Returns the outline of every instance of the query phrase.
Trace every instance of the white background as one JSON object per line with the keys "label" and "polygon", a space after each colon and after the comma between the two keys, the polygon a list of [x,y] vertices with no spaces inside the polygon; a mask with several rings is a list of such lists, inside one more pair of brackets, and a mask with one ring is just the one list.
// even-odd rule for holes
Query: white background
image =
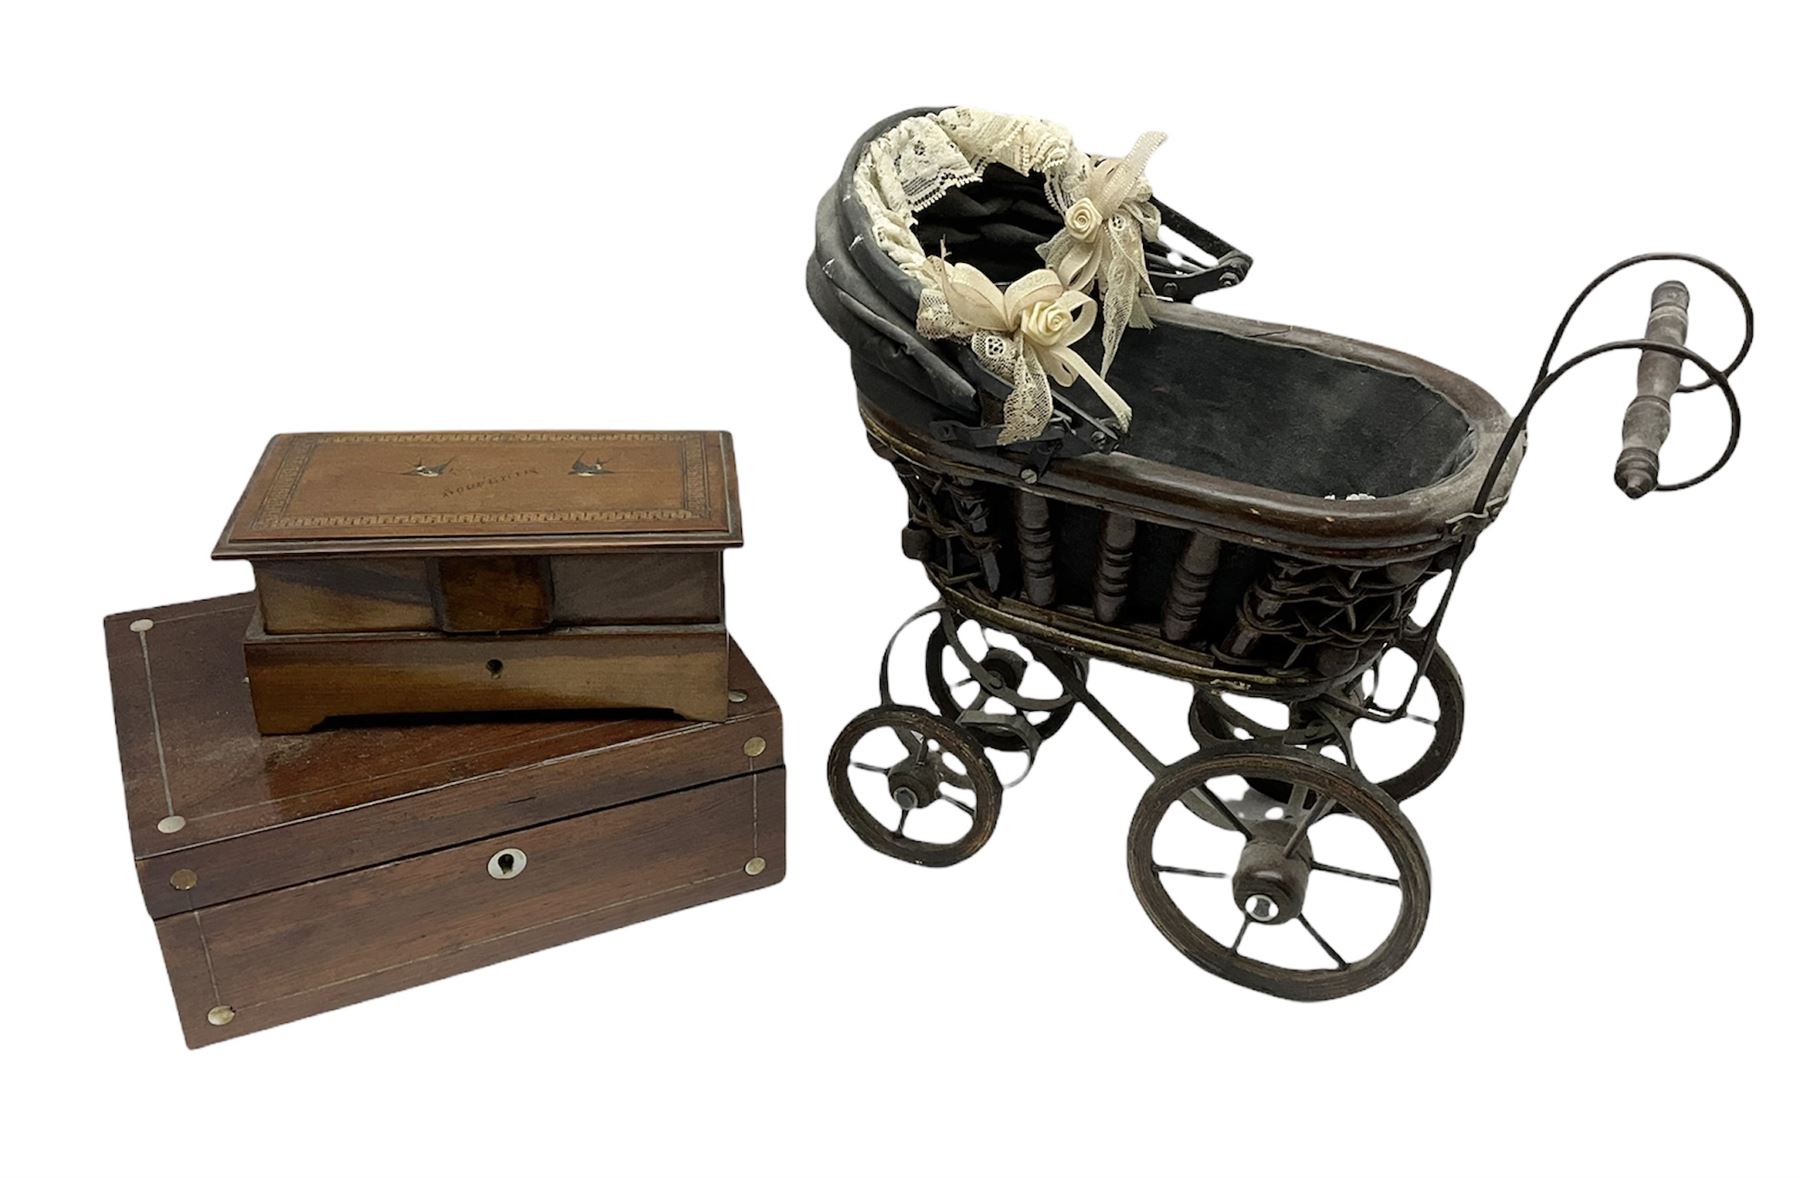
{"label": "white background", "polygon": [[[1404,1174],[1794,1173],[1794,1087],[1793,459],[1796,415],[1792,29],[1734,6],[1432,6],[1374,15],[1362,6],[832,5],[813,16],[762,5],[83,5],[6,5],[0,25],[0,385],[7,407],[6,950],[0,1165],[11,1173]],[[1741,377],[1746,436],[1735,464],[1703,489],[1631,504],[1609,484],[1633,361],[1598,362],[1545,404],[1512,507],[1473,560],[1444,637],[1469,686],[1467,738],[1444,781],[1408,805],[1436,868],[1431,924],[1414,959],[1388,983],[1345,1001],[1302,1007],[1231,987],[1189,966],[1149,927],[1124,877],[1124,830],[1146,775],[1084,715],[1053,742],[981,855],[943,873],[904,866],[862,848],[828,803],[821,766],[839,726],[875,699],[874,666],[890,627],[929,595],[896,546],[902,495],[860,437],[843,348],[816,319],[801,290],[813,208],[859,131],[894,109],[958,101],[1058,119],[1091,151],[1121,151],[1147,127],[1171,133],[1150,174],[1160,194],[1256,256],[1250,283],[1207,300],[1213,309],[1306,324],[1412,351],[1469,376],[1516,409],[1563,305],[1603,265],[1641,249],[1693,249],[1732,266],[1760,303],[1762,337]],[[792,873],[781,886],[193,1053],[185,1050],[129,862],[99,621],[106,613],[245,590],[249,570],[206,556],[265,439],[278,430],[722,426],[735,432],[749,542],[728,560],[732,626],[787,710]],[[1165,749],[1179,742],[1181,692],[1100,672],[1109,696]],[[1575,344],[1638,334],[1654,273],[1644,273],[1577,323]],[[1716,400],[1682,400],[1667,467],[1694,470],[1724,436]],[[1695,276],[1693,343],[1722,362],[1739,329],[1722,288]]]}

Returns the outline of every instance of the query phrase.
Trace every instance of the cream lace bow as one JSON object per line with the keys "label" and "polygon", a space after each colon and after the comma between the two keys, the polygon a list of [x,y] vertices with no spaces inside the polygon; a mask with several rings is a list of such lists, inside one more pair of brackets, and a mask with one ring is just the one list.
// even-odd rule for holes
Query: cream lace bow
{"label": "cream lace bow", "polygon": [[1150,200],[1151,188],[1142,176],[1149,157],[1167,138],[1162,132],[1142,134],[1126,157],[1099,162],[1068,189],[1072,202],[1064,213],[1064,227],[1039,249],[1039,253],[1068,287],[1084,290],[1096,280],[1103,298],[1104,319],[1102,375],[1108,371],[1127,326],[1145,328],[1153,326],[1141,299],[1154,295],[1143,248],[1145,239],[1155,239],[1160,229],[1160,212]]}
{"label": "cream lace bow", "polygon": [[[1069,387],[1078,376],[1090,385],[1124,426],[1130,425],[1131,408],[1104,380],[1127,326],[1151,327],[1144,296],[1155,297],[1144,255],[1144,239],[1156,237],[1162,221],[1142,172],[1149,157],[1166,139],[1161,133],[1144,134],[1125,157],[1092,162],[1057,124],[955,107],[940,113],[907,118],[871,141],[854,171],[855,194],[869,215],[872,235],[883,252],[922,287],[916,325],[925,338],[967,340],[982,367],[1011,384],[998,441],[1005,445],[1039,436],[1050,423],[1053,407],[1049,381]],[[1029,273],[1003,292],[974,267],[931,256],[914,231],[919,212],[959,186],[979,181],[987,167],[996,162],[1024,175],[1042,174],[1048,203],[1063,214],[1063,228],[1038,250],[1049,268]],[[1090,333],[1097,318],[1104,320],[1102,365],[1097,373],[1070,346]],[[1101,304],[1085,293],[1096,286]]]}
{"label": "cream lace bow", "polygon": [[1068,387],[1080,376],[1101,398],[1124,426],[1129,427],[1131,408],[1071,346],[1093,329],[1096,305],[1089,295],[1068,287],[1053,269],[1033,271],[1001,290],[975,267],[933,256],[925,263],[934,283],[926,286],[918,323],[928,338],[967,338],[980,364],[1013,386],[1003,408],[1003,425],[998,440],[1002,445],[1037,437],[1049,423],[1053,406],[1049,379]]}

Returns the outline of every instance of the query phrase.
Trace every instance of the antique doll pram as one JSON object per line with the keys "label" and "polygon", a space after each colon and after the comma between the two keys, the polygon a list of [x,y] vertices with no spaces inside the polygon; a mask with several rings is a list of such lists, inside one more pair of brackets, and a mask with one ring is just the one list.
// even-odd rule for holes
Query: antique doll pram
{"label": "antique doll pram", "polygon": [[[871,446],[897,470],[910,502],[902,550],[922,564],[941,599],[903,624],[929,619],[925,673],[933,709],[896,705],[890,686],[891,641],[880,665],[881,704],[851,720],[829,754],[829,788],[846,823],[875,850],[922,865],[944,866],[972,855],[993,833],[1004,789],[990,754],[1022,754],[1026,766],[1080,703],[1155,776],[1129,825],[1126,862],[1135,893],[1158,930],[1195,963],[1228,980],[1292,999],[1330,999],[1374,985],[1403,964],[1423,932],[1431,881],[1423,846],[1398,804],[1439,777],[1461,738],[1462,687],[1436,636],[1464,560],[1508,496],[1531,408],[1571,368],[1606,351],[1638,350],[1640,394],[1628,411],[1616,479],[1630,497],[1693,485],[1721,468],[1737,443],[1738,409],[1728,380],[1750,348],[1752,313],[1739,285],[1715,264],[1683,254],[1643,255],[1606,270],[1569,307],[1517,419],[1471,381],[1407,355],[1330,334],[1200,312],[1187,300],[1245,278],[1251,259],[1154,198],[1142,173],[1161,136],[1144,136],[1124,158],[1087,157],[1053,124],[961,108],[890,116],[861,137],[820,208],[807,288],[818,311],[850,347],[860,409]],[[1601,345],[1551,368],[1565,329],[1588,293],[1616,271],[1649,260],[1690,261],[1720,276],[1740,299],[1745,342],[1724,370],[1686,348],[1687,290],[1676,282],[1657,287],[1647,337]],[[1088,659],[1108,660],[1194,684],[1189,726],[1200,751],[1167,765],[1088,689]],[[1658,483],[1657,461],[1684,361],[1695,365],[1731,408],[1731,439],[1711,469],[1682,483]],[[1429,696],[1437,702],[1429,744],[1411,763],[1377,773],[1360,767],[1351,730],[1413,717]],[[1373,920],[1357,919],[1367,951],[1343,947],[1313,906],[1329,877],[1337,911],[1373,906]],[[1257,926],[1288,926],[1313,955],[1259,954]],[[1411,664],[1398,702],[1376,702],[1380,667]],[[1412,619],[1422,586],[1447,572],[1445,592],[1425,622]],[[1177,856],[1220,838],[1209,861]]]}

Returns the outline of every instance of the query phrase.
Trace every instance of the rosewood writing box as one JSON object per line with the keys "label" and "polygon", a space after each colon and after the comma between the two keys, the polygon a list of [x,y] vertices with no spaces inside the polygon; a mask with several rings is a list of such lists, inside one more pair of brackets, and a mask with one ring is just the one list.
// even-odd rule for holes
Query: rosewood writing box
{"label": "rosewood writing box", "polygon": [[146,905],[156,925],[184,1033],[193,1048],[776,882],[784,875],[784,770],[779,710],[741,651],[729,648],[729,714],[713,723],[645,715],[341,727],[303,735],[259,735],[241,668],[241,644],[256,598],[244,595],[111,616],[105,626],[131,841]]}
{"label": "rosewood writing box", "polygon": [[250,560],[260,609],[245,630],[243,651],[260,729],[271,734],[307,731],[331,716],[529,709],[664,708],[694,719],[726,718],[727,660],[722,553],[743,542],[730,435],[716,432],[299,433],[272,438],[212,556]]}

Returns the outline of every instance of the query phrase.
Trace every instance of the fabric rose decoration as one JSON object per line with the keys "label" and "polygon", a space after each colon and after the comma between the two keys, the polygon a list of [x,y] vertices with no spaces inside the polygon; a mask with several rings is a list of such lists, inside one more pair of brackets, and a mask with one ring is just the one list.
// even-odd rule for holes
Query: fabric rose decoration
{"label": "fabric rose decoration", "polygon": [[1142,301],[1153,294],[1142,243],[1157,236],[1162,221],[1142,173],[1149,157],[1167,138],[1159,131],[1141,135],[1127,157],[1100,161],[1072,186],[1068,194],[1075,198],[1064,213],[1064,227],[1037,251],[1068,289],[1083,290],[1096,281],[1103,298],[1104,321],[1102,375],[1108,370],[1127,326],[1146,328],[1153,326]]}
{"label": "fabric rose decoration", "polygon": [[1094,242],[1098,236],[1105,219],[1093,201],[1084,196],[1074,204],[1065,215],[1065,227],[1070,235],[1077,241],[1085,244]]}
{"label": "fabric rose decoration", "polygon": [[1067,388],[1079,377],[1095,390],[1124,428],[1130,426],[1131,408],[1073,348],[1094,326],[1096,303],[1088,294],[1069,288],[1053,269],[1030,272],[1003,291],[975,267],[938,257],[926,259],[928,275],[935,280],[935,291],[928,284],[918,319],[921,333],[932,338],[967,337],[978,360],[1013,388],[1004,404],[1001,445],[1037,437],[1048,426],[1053,406],[1050,379]]}
{"label": "fabric rose decoration", "polygon": [[[1020,317],[1020,327],[1028,341],[1039,348],[1054,348],[1074,332],[1074,314],[1059,301],[1041,301],[1023,308]],[[1077,298],[1087,298],[1077,293]]]}

